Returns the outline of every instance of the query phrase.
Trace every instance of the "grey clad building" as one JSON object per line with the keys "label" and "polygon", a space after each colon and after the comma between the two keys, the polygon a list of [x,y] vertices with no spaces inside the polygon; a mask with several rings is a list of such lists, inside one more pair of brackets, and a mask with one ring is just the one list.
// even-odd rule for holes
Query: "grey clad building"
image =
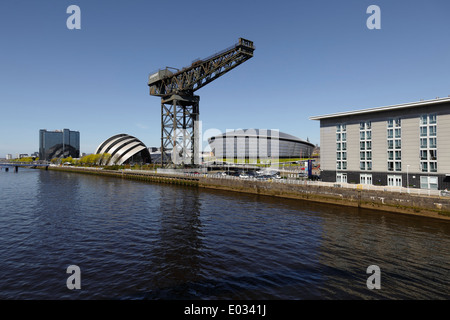
{"label": "grey clad building", "polygon": [[42,128],[39,132],[39,156],[40,160],[45,160],[49,161],[54,158],[67,157],[79,158],[80,152],[80,135],[79,131],[71,131],[67,129],[52,131],[48,131]]}
{"label": "grey clad building", "polygon": [[398,186],[441,190],[450,188],[450,97],[438,99],[374,108],[311,117],[310,120],[320,120],[321,176],[323,181],[342,183],[368,184],[390,186]]}
{"label": "grey clad building", "polygon": [[313,150],[315,146],[309,142],[288,134],[276,130],[256,129],[243,129],[241,130],[236,130],[212,137],[207,140],[215,157],[219,159],[226,159],[226,161],[231,161],[234,159],[244,159],[250,162],[256,162],[262,160],[273,160],[287,158],[310,158]]}

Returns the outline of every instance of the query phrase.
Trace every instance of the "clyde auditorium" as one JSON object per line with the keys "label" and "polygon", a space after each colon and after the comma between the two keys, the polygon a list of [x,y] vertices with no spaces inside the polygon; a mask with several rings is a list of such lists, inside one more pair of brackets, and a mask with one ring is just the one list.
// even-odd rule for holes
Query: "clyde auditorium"
{"label": "clyde auditorium", "polygon": [[236,130],[212,137],[208,139],[211,150],[215,157],[219,159],[241,159],[258,160],[296,158],[307,158],[311,157],[314,148],[314,144],[296,137],[276,130],[250,129]]}
{"label": "clyde auditorium", "polygon": [[98,154],[102,154],[107,153],[111,155],[110,160],[106,163],[101,163],[104,165],[113,165],[111,164],[121,165],[125,163],[151,163],[151,157],[148,148],[140,140],[135,137],[131,136],[127,134],[117,134],[104,141],[97,149],[95,153]]}

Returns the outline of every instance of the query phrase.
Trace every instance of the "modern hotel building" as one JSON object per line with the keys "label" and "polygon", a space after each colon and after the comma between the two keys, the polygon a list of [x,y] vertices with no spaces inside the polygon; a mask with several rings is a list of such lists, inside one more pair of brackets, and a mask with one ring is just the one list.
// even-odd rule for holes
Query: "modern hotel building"
{"label": "modern hotel building", "polygon": [[450,97],[432,100],[331,114],[311,117],[310,120],[320,120],[321,176],[323,181],[342,183],[348,183],[411,187],[427,189],[450,189]]}

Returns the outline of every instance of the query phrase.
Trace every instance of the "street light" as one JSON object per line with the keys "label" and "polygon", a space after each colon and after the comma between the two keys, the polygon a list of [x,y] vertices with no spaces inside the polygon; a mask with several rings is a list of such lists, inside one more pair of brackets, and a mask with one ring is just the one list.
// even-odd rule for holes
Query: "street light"
{"label": "street light", "polygon": [[408,194],[410,192],[409,187],[409,169],[410,165],[407,165],[407,184]]}

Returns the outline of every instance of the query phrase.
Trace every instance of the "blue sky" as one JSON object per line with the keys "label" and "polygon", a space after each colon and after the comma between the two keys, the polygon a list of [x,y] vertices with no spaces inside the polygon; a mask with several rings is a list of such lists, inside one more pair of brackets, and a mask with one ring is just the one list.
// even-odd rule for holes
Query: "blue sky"
{"label": "blue sky", "polygon": [[[149,95],[147,81],[150,72],[168,66],[179,68],[190,65],[195,58],[203,58],[232,45],[241,37],[254,41],[256,49],[253,58],[196,92],[200,97],[200,117],[204,131],[249,128],[276,129],[319,144],[319,122],[308,120],[311,116],[450,96],[450,2],[446,0],[413,1],[359,0],[288,1],[244,0],[210,1],[88,0],[42,0],[38,1],[2,0],[0,5],[0,155],[38,152],[38,129],[53,130],[67,128],[81,132],[81,152],[92,153],[101,142],[118,132],[136,136],[148,146],[160,146],[160,99]],[[68,30],[66,8],[73,3],[81,8],[81,30]],[[377,4],[381,10],[381,30],[370,30],[366,27],[367,7]]]}

